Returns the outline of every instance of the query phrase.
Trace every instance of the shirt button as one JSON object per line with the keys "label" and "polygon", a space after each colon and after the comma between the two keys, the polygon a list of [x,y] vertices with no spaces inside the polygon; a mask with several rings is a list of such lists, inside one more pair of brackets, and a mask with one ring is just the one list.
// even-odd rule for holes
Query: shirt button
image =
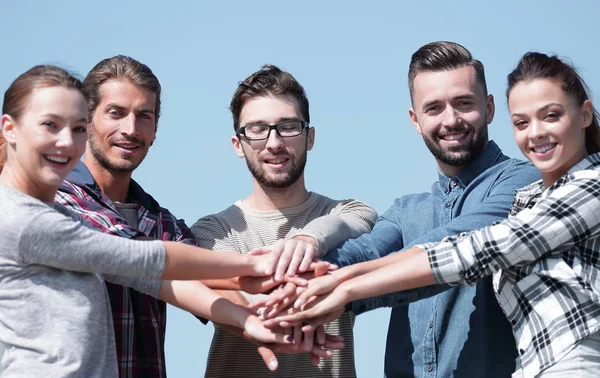
{"label": "shirt button", "polygon": [[449,202],[445,202],[444,205],[444,207],[449,208],[451,205],[451,203]]}
{"label": "shirt button", "polygon": [[450,188],[452,188],[456,187],[458,183],[457,182],[457,181],[453,179],[453,180],[450,181]]}
{"label": "shirt button", "polygon": [[525,352],[523,349],[519,349],[519,352],[522,356]]}
{"label": "shirt button", "polygon": [[433,324],[431,321],[428,326],[430,329],[433,328]]}
{"label": "shirt button", "polygon": [[433,370],[433,366],[431,365],[427,365],[427,371],[430,372]]}

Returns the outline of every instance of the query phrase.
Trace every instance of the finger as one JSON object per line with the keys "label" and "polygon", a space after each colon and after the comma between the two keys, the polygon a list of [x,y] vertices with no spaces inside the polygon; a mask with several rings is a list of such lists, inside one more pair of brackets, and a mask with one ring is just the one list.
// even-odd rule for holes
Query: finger
{"label": "finger", "polygon": [[328,264],[328,270],[331,271],[339,269],[339,267],[335,264],[328,262],[329,266]]}
{"label": "finger", "polygon": [[270,307],[273,306],[296,293],[296,285],[290,282],[286,282],[277,292],[272,294],[269,299],[265,304],[265,305]]}
{"label": "finger", "polygon": [[272,251],[270,247],[264,246],[266,247],[260,247],[255,249],[248,252],[248,255],[254,256],[258,256],[271,253]]}
{"label": "finger", "polygon": [[288,267],[287,274],[290,275],[295,275],[303,259],[307,249],[309,246],[306,245],[306,243],[298,242],[294,250],[292,258]]}
{"label": "finger", "polygon": [[316,341],[318,345],[324,345],[326,340],[326,335],[324,327],[322,325],[316,328]]}
{"label": "finger", "polygon": [[311,363],[315,366],[318,366],[320,362],[320,356],[319,356],[315,354],[311,353],[310,356]]}
{"label": "finger", "polygon": [[311,351],[311,356],[314,355],[321,358],[331,358],[333,355],[333,353],[329,350],[318,347],[314,347]]}
{"label": "finger", "polygon": [[263,345],[262,345],[258,347],[258,352],[267,366],[270,371],[275,371],[278,367],[278,361],[275,354],[272,350],[267,347]]}
{"label": "finger", "polygon": [[295,275],[291,276],[286,274],[284,277],[284,281],[292,283],[298,286],[304,287],[308,285],[308,280],[297,275]]}
{"label": "finger", "polygon": [[[305,351],[310,351],[313,349],[314,337],[314,332],[304,332],[304,341],[303,346]],[[304,329],[304,327],[301,328]]]}
{"label": "finger", "polygon": [[315,273],[314,271],[315,277],[319,277],[324,275],[327,274],[329,265],[325,262],[319,262],[315,268]]}
{"label": "finger", "polygon": [[296,245],[296,241],[288,241],[285,245],[283,251],[280,256],[275,275],[275,280],[281,282],[293,256]]}
{"label": "finger", "polygon": [[300,349],[300,347],[302,344],[302,338],[303,334],[300,326],[295,326],[297,327],[293,327],[294,339],[294,349],[296,350]]}
{"label": "finger", "polygon": [[298,269],[301,272],[306,272],[315,255],[316,255],[315,247],[314,246],[309,244],[306,248],[304,255]]}

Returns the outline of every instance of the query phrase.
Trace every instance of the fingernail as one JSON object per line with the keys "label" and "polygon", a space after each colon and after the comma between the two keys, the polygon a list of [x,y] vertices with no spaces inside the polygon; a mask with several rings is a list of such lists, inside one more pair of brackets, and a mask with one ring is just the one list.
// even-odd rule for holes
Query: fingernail
{"label": "fingernail", "polygon": [[277,368],[277,361],[273,360],[271,360],[268,364],[269,368],[271,371],[275,371]]}
{"label": "fingernail", "polygon": [[275,276],[275,280],[277,281],[281,281],[282,279],[282,275],[281,273],[277,273]]}

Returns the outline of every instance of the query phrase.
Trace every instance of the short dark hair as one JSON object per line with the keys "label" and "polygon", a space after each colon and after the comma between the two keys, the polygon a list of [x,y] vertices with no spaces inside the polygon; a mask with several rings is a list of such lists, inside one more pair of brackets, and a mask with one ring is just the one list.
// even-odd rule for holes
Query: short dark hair
{"label": "short dark hair", "polygon": [[83,81],[83,88],[88,101],[89,116],[91,120],[97,107],[101,101],[100,87],[109,80],[126,80],[139,87],[147,90],[156,94],[156,102],[155,117],[157,125],[160,114],[161,96],[161,86],[159,80],[148,66],[130,57],[122,55],[118,55],[113,57],[104,59],[95,66],[91,70]]}
{"label": "short dark hair", "polygon": [[472,67],[475,72],[477,81],[482,85],[485,95],[487,96],[487,87],[485,77],[484,66],[480,61],[473,58],[471,53],[464,47],[457,43],[445,41],[440,41],[427,44],[418,49],[412,56],[409,67],[408,78],[408,82],[411,99],[412,101],[415,77],[422,72],[438,72],[458,69],[467,66]]}
{"label": "short dark hair", "polygon": [[265,96],[269,96],[290,95],[296,99],[300,107],[300,111],[303,117],[305,122],[310,123],[309,106],[309,102],[303,87],[298,82],[290,73],[283,71],[275,65],[263,65],[260,70],[254,73],[244,80],[238,83],[238,87],[233,96],[230,105],[230,110],[233,116],[233,126],[236,131],[239,127],[239,119],[243,107],[248,100],[256,97]]}
{"label": "short dark hair", "polygon": [[[551,56],[537,52],[528,52],[522,57],[517,66],[507,77],[508,84],[506,95],[508,100],[511,90],[519,83],[525,81],[531,81],[537,79],[549,79],[554,80],[560,84],[563,91],[574,98],[578,106],[582,106],[585,101],[590,99],[589,90],[586,84],[573,66],[555,55]],[[600,152],[600,129],[599,122],[600,116],[597,110],[593,108],[592,124],[585,129],[585,139],[586,149],[589,154]]]}

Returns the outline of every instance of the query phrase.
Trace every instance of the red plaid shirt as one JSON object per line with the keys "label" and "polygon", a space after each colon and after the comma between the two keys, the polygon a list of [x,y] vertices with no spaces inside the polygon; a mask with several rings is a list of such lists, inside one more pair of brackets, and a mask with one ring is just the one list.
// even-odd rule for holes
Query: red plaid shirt
{"label": "red plaid shirt", "polygon": [[[129,200],[138,205],[138,230],[128,226],[125,220],[118,212],[113,202],[102,192],[85,165],[81,161],[58,190],[55,200],[80,214],[96,228],[103,232],[132,239],[140,235],[164,240],[185,242],[191,244],[196,244],[193,236],[183,221],[175,218],[167,209],[163,208],[132,179],[129,189]],[[166,374],[164,346],[166,322],[166,303],[132,289],[106,282],[106,286],[110,297],[114,323],[119,372],[121,378],[165,378]]]}

